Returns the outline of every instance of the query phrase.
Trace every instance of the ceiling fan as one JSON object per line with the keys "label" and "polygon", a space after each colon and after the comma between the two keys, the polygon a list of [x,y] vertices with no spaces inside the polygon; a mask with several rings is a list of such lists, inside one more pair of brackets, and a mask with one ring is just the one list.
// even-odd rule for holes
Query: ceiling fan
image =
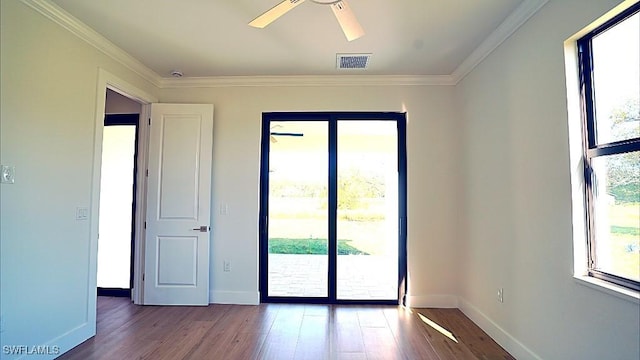
{"label": "ceiling fan", "polygon": [[280,128],[283,126],[279,125],[275,125],[271,127],[270,132],[270,140],[272,143],[276,143],[279,141],[275,138],[280,136],[284,136],[301,137],[305,135],[303,133],[285,132],[280,132],[274,131],[272,130]]}
{"label": "ceiling fan", "polygon": [[[357,39],[364,35],[364,31],[351,9],[346,0],[309,0],[317,4],[330,6],[348,41]],[[249,25],[258,28],[263,28],[305,1],[306,0],[285,0],[272,8],[250,22]]]}

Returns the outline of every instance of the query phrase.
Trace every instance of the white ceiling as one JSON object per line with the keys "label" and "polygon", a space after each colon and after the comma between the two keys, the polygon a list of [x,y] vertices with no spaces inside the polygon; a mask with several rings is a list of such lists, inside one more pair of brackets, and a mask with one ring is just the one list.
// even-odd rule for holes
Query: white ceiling
{"label": "white ceiling", "polygon": [[[347,42],[329,6],[306,1],[264,29],[251,28],[247,23],[282,0],[50,0],[125,51],[162,77],[169,77],[172,70],[180,70],[187,77],[311,75],[411,75],[415,76],[450,75],[514,12],[531,0],[349,0],[349,4],[366,32],[365,36],[351,42]],[[336,70],[336,53],[373,53],[368,70]]]}

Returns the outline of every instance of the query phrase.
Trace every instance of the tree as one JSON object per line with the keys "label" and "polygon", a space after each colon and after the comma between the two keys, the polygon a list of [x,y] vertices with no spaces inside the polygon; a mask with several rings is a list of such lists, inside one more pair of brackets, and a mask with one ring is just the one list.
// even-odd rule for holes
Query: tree
{"label": "tree", "polygon": [[[640,152],[636,151],[607,157],[607,168],[608,192],[613,195],[618,203],[633,203],[640,202]],[[611,132],[613,139],[629,139],[640,138],[640,100],[637,98],[628,100],[620,107],[614,110],[610,116]]]}
{"label": "tree", "polygon": [[339,175],[338,184],[338,209],[357,209],[367,206],[362,200],[368,198],[381,198],[385,196],[385,183],[382,175],[373,173],[365,174],[358,168],[350,168],[342,171]]}

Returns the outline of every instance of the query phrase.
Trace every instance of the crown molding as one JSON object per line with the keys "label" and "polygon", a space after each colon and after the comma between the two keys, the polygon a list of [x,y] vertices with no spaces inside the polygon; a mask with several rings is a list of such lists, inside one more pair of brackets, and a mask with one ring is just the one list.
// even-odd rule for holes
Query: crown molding
{"label": "crown molding", "polygon": [[504,20],[502,24],[485,39],[450,75],[331,75],[305,76],[228,76],[176,78],[162,77],[87,25],[83,23],[49,0],[19,0],[23,3],[32,8],[81,39],[137,74],[158,88],[191,88],[285,86],[449,86],[456,85],[501,44],[506,40],[543,6],[550,0],[526,0]]}
{"label": "crown molding", "polygon": [[204,88],[227,87],[262,87],[313,86],[422,86],[437,85],[441,86],[455,85],[454,79],[450,75],[436,76],[406,76],[384,75],[332,75],[310,76],[228,76],[206,77],[166,78],[161,79],[160,88]]}
{"label": "crown molding", "polygon": [[462,63],[455,69],[451,75],[453,77],[456,84],[462,80],[467,75],[499,46],[521,27],[524,23],[541,9],[549,0],[526,0],[508,16]]}
{"label": "crown molding", "polygon": [[57,24],[61,26],[79,38],[97,49],[134,72],[154,85],[159,86],[161,77],[155,72],[114,44],[97,32],[71,15],[60,7],[48,0],[21,0],[21,2],[32,8]]}

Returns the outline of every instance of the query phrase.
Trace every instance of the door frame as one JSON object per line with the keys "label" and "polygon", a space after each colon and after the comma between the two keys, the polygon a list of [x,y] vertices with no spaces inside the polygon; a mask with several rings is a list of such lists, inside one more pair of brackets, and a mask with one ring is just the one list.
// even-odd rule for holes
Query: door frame
{"label": "door frame", "polygon": [[138,155],[139,132],[140,114],[134,113],[129,114],[105,114],[104,119],[104,127],[124,125],[125,126],[135,126],[133,164],[133,184],[131,190],[133,194],[132,200],[131,215],[130,253],[129,284],[129,288],[107,288],[97,287],[97,296],[132,297],[132,290],[134,287],[134,280],[135,268],[134,264],[136,247],[135,245],[136,233],[136,222],[137,200],[136,196],[138,185]]}
{"label": "door frame", "polygon": [[[264,112],[262,116],[261,147],[259,233],[259,289],[261,302],[282,303],[363,304],[385,304],[394,305],[406,303],[407,283],[407,168],[406,145],[406,113],[394,112]],[[372,120],[393,121],[397,123],[398,186],[398,295],[397,300],[351,300],[337,299],[337,286],[336,282],[337,264],[337,241],[330,241],[337,237],[337,152],[330,150],[336,148],[338,120]],[[328,148],[329,152],[328,207],[329,214],[328,221],[328,297],[281,297],[268,295],[268,265],[269,163],[271,121],[326,121],[328,125]]]}
{"label": "door frame", "polygon": [[[89,291],[93,291],[87,299],[87,320],[95,325],[96,320],[97,298],[97,249],[99,233],[99,214],[102,153],[102,145],[107,89],[114,91],[141,104],[140,119],[148,119],[150,115],[150,104],[159,101],[155,96],[102,68],[98,68],[98,78],[96,90],[96,103],[94,123],[94,145],[90,215],[89,285]],[[136,209],[135,220],[135,237],[134,272],[132,292],[132,301],[136,304],[142,304],[143,294],[142,276],[144,268],[144,256],[143,252],[144,238],[144,225],[146,202],[146,176],[145,171],[138,171],[135,200],[138,205]],[[141,120],[138,127],[137,150],[138,157],[136,163],[138,169],[147,169],[149,127],[147,121]]]}

